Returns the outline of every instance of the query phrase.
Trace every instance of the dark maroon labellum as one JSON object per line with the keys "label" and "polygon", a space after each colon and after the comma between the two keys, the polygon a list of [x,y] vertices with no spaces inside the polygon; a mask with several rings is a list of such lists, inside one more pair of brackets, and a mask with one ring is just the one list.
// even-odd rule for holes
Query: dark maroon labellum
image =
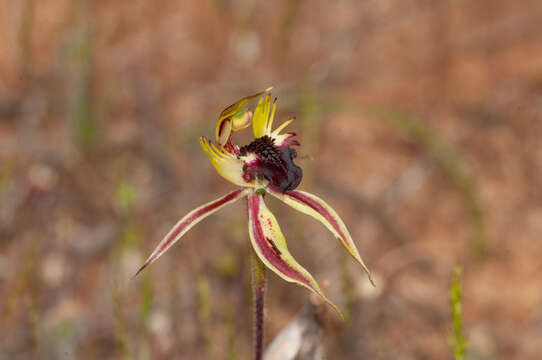
{"label": "dark maroon labellum", "polygon": [[244,176],[245,180],[250,181],[256,177],[268,180],[270,184],[280,189],[282,193],[290,190],[294,190],[300,184],[302,177],[302,169],[298,166],[294,164],[293,160],[297,155],[296,151],[288,146],[281,146],[280,148],[274,145],[274,139],[266,135],[256,139],[251,143],[240,148],[239,153],[242,157],[249,153],[253,153],[257,156],[257,160],[252,164],[243,166]]}

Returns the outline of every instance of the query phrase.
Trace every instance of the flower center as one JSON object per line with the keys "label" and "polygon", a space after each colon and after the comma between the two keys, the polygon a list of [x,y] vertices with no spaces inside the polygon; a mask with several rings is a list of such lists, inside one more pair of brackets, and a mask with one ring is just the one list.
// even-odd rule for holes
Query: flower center
{"label": "flower center", "polygon": [[266,135],[252,141],[251,143],[240,148],[239,155],[245,156],[249,153],[256,154],[257,160],[252,163],[247,164],[243,167],[244,177],[246,181],[252,181],[256,177],[268,180],[270,184],[277,187],[283,192],[290,190],[294,190],[299,184],[302,178],[302,171],[300,167],[294,164],[293,160],[297,155],[296,151],[288,146],[277,147],[274,143],[274,139]]}
{"label": "flower center", "polygon": [[266,135],[262,136],[264,137],[257,138],[251,142],[251,143],[240,148],[239,152],[241,156],[246,156],[248,152],[256,154],[261,161],[272,163],[277,166],[280,166],[280,151],[274,144],[274,139]]}

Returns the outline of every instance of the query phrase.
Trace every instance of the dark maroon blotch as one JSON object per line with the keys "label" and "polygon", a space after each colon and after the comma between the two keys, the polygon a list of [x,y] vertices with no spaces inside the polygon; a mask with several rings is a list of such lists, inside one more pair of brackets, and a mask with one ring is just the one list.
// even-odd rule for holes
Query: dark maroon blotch
{"label": "dark maroon blotch", "polygon": [[300,184],[302,177],[302,169],[292,161],[297,155],[296,151],[288,146],[277,147],[274,143],[274,139],[265,135],[240,148],[239,153],[242,157],[249,153],[253,153],[257,156],[258,160],[252,164],[243,166],[244,177],[246,181],[254,180],[256,176],[260,179],[267,179],[271,185],[278,187],[282,193],[290,190],[294,190]]}
{"label": "dark maroon blotch", "polygon": [[271,238],[267,237],[266,238],[267,242],[269,243],[275,253],[279,256],[281,256],[281,252],[276,246],[274,242]]}

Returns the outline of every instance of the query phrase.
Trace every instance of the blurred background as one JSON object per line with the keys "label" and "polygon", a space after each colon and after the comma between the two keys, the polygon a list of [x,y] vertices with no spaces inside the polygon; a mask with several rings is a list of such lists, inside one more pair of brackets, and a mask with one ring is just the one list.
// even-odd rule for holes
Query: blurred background
{"label": "blurred background", "polygon": [[[272,85],[279,100],[278,120],[298,117],[289,128],[298,133],[301,144],[297,161],[305,175],[300,188],[320,195],[341,214],[379,286],[370,288],[363,272],[321,224],[269,199],[295,256],[320,282],[329,281],[328,294],[348,316],[343,324],[330,309],[326,314],[324,340],[326,359],[453,359],[448,337],[453,333],[449,292],[454,266],[463,266],[463,317],[468,359],[537,359],[542,351],[542,189],[542,43],[540,39],[542,3],[536,0],[516,2],[501,0],[241,1],[1,0],[0,9],[0,359],[249,359],[252,339],[246,207],[241,201],[200,223],[154,265],[132,282],[130,277],[172,225],[192,209],[234,188],[217,175],[199,145],[198,136],[212,137],[219,112],[238,99]],[[265,333],[268,343],[293,318],[308,299],[308,291],[269,275]]]}

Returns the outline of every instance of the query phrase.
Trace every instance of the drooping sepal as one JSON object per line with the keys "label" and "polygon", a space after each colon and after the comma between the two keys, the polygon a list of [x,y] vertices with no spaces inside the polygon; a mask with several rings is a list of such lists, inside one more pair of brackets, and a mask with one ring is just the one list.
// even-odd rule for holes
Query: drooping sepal
{"label": "drooping sepal", "polygon": [[205,204],[193,210],[180,220],[177,223],[161,241],[145,262],[139,269],[133,277],[137,276],[140,272],[159,258],[163,254],[189,230],[200,221],[227,205],[247,195],[249,190],[238,189],[220,198]]}
{"label": "drooping sepal", "polygon": [[273,186],[266,187],[267,192],[276,197],[288,205],[301,212],[311,216],[321,222],[339,240],[349,253],[361,266],[367,274],[373,286],[376,286],[369,270],[361,258],[349,232],[344,223],[335,210],[328,205],[325,201],[315,195],[302,191],[287,191],[283,193],[277,188]]}
{"label": "drooping sepal", "polygon": [[297,262],[290,253],[287,247],[286,239],[283,235],[276,219],[266,206],[262,196],[252,192],[248,197],[249,227],[249,233],[252,245],[255,252],[261,261],[270,269],[283,279],[287,281],[296,283],[307,288],[321,297],[336,310],[339,315],[343,318],[343,316],[339,310],[324,294],[310,273]]}

